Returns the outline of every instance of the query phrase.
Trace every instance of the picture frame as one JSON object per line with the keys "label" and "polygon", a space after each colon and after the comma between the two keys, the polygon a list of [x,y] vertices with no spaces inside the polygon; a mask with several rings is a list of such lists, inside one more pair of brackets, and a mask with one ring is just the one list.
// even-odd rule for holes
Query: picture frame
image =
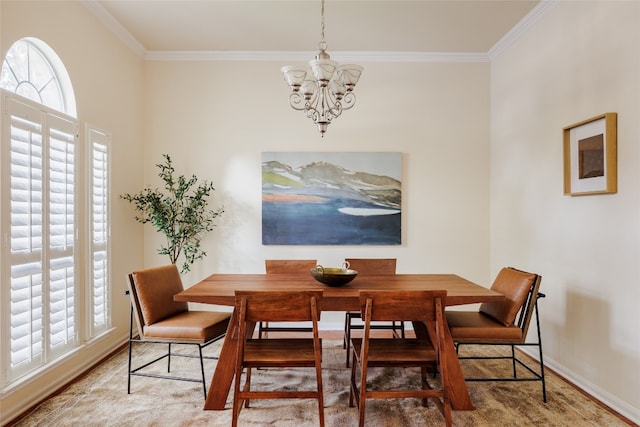
{"label": "picture frame", "polygon": [[582,121],[563,128],[564,184],[564,194],[572,196],[617,193],[617,113],[608,112]]}
{"label": "picture frame", "polygon": [[262,152],[262,245],[400,245],[402,232],[402,152]]}

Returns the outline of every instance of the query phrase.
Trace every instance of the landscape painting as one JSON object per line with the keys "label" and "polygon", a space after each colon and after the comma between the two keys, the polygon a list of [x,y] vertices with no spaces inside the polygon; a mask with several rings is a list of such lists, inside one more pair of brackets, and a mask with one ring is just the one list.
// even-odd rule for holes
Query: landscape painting
{"label": "landscape painting", "polygon": [[402,157],[401,153],[376,152],[372,153],[346,153],[264,152],[262,156],[262,243],[266,245],[401,245],[401,197]]}

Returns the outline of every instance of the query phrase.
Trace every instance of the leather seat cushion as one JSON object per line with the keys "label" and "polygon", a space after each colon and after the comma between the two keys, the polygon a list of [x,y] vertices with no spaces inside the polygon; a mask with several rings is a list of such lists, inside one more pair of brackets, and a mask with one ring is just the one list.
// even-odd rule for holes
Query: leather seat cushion
{"label": "leather seat cushion", "polygon": [[491,289],[499,292],[505,295],[506,299],[502,301],[495,301],[482,303],[479,311],[491,317],[505,326],[511,326],[514,322],[517,314],[524,303],[532,285],[536,278],[535,274],[523,272],[508,268],[503,268],[496,277]]}
{"label": "leather seat cushion", "polygon": [[144,327],[144,332],[145,338],[150,339],[154,338],[163,339],[178,339],[188,341],[206,342],[212,338],[226,333],[231,313],[225,312],[199,311],[187,311]]}
{"label": "leather seat cushion", "polygon": [[505,326],[491,317],[479,312],[473,311],[461,311],[447,310],[445,313],[453,341],[470,340],[479,340],[483,341],[500,340],[520,340],[522,337],[522,329],[516,326]]}
{"label": "leather seat cushion", "polygon": [[177,267],[172,264],[169,265],[152,268],[141,271],[133,272],[135,284],[135,289],[142,313],[145,325],[151,325],[158,321],[188,310],[188,304],[185,302],[180,302],[174,301],[174,296],[183,290],[181,279]]}

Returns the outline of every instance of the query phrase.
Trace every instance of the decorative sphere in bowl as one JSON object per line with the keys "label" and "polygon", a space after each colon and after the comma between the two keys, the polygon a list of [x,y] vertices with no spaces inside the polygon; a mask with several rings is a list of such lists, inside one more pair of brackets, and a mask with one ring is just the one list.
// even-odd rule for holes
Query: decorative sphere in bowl
{"label": "decorative sphere in bowl", "polygon": [[335,287],[344,286],[355,278],[358,273],[356,270],[345,268],[326,268],[319,265],[315,268],[309,270],[314,279],[328,286]]}

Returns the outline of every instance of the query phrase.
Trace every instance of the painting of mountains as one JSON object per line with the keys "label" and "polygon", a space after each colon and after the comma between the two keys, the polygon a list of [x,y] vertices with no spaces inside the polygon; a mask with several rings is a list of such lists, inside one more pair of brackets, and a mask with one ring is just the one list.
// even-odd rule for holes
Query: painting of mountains
{"label": "painting of mountains", "polygon": [[402,153],[344,153],[264,152],[262,156],[262,241],[265,245],[401,245],[401,195]]}

